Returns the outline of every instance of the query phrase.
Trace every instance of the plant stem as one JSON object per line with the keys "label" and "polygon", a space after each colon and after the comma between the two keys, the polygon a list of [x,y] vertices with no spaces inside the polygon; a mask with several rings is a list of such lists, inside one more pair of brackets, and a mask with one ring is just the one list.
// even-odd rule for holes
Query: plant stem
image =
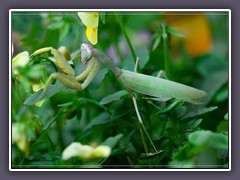
{"label": "plant stem", "polygon": [[[124,36],[126,40],[128,45],[133,59],[136,64],[137,58],[137,57],[131,42],[126,32],[124,25],[123,25],[121,17],[116,13],[115,12],[116,18],[120,26]],[[138,68],[138,72],[141,73],[141,70],[139,66]]]}
{"label": "plant stem", "polygon": [[148,153],[149,153],[149,151],[146,141],[144,134],[143,129],[140,122],[138,122],[139,126],[139,130],[140,130],[141,137],[145,152]]}
{"label": "plant stem", "polygon": [[116,49],[118,55],[121,63],[123,62],[123,57],[120,50],[119,46],[117,42],[114,42]]}
{"label": "plant stem", "polygon": [[168,48],[167,50],[168,46],[168,41],[167,43],[168,39],[168,36],[166,32],[166,29],[165,24],[162,23],[161,25],[162,27],[162,33],[163,43],[164,59],[164,63],[166,74],[169,78],[171,76],[170,67],[169,61],[168,58]]}
{"label": "plant stem", "polygon": [[16,93],[17,95],[18,102],[15,104],[19,104],[22,103],[21,100],[21,95],[19,89],[19,83],[16,79],[15,82],[15,88],[17,89],[14,91],[18,93]]}

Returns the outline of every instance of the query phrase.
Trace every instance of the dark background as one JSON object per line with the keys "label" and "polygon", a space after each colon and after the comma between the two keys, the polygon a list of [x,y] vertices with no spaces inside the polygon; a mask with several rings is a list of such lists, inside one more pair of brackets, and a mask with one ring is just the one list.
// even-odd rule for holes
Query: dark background
{"label": "dark background", "polygon": [[[238,179],[240,163],[239,159],[240,145],[239,141],[240,133],[239,128],[240,121],[238,108],[240,104],[239,96],[237,93],[240,89],[239,83],[240,71],[236,70],[240,67],[238,57],[240,57],[239,51],[240,43],[239,33],[240,31],[239,10],[240,4],[235,1],[214,0],[206,2],[199,0],[192,1],[184,0],[159,1],[150,0],[141,2],[137,1],[122,0],[117,2],[106,0],[96,1],[92,0],[88,0],[87,3],[74,0],[45,1],[47,0],[36,1],[24,0],[18,1],[9,0],[1,3],[0,8],[0,29],[1,33],[0,44],[0,77],[1,81],[0,88],[0,151],[0,173],[1,179],[50,179],[54,178],[59,179],[71,179],[75,178],[82,179],[107,179],[123,179],[127,178],[136,179],[144,179],[148,178],[155,179],[206,179]],[[47,172],[43,173],[39,172],[9,172],[9,140],[8,136],[9,112],[9,96],[11,93],[8,88],[9,73],[8,71],[9,67],[6,59],[8,59],[9,35],[9,16],[9,9],[72,9],[70,8],[79,9],[87,8],[96,9],[102,8],[103,9],[111,8],[116,9],[122,9],[126,8],[131,9],[153,8],[162,9],[231,9],[231,25],[232,23],[231,32],[232,37],[231,46],[231,62],[232,66],[231,71],[231,82],[232,86],[231,89],[232,99],[231,104],[232,108],[231,113],[232,133],[231,131],[232,143],[231,152],[232,156],[231,163],[232,172],[93,172],[67,172],[63,173],[57,172]]]}

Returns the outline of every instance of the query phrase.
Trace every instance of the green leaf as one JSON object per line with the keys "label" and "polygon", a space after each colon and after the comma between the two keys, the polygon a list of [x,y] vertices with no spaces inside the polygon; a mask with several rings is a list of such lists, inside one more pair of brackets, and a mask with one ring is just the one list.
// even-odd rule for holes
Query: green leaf
{"label": "green leaf", "polygon": [[40,47],[36,48],[37,49],[41,48],[42,47],[58,47],[59,43],[59,36],[60,32],[59,29],[55,29],[57,30],[49,30],[47,31],[45,37],[44,35],[44,39],[43,42],[42,42]]}
{"label": "green leaf", "polygon": [[211,143],[211,146],[218,149],[218,148],[223,149],[228,149],[228,136],[223,134],[217,133],[212,133],[211,140],[210,145]]}
{"label": "green leaf", "polygon": [[228,113],[226,113],[224,117],[224,120],[228,120]]}
{"label": "green leaf", "polygon": [[89,86],[91,89],[97,89],[101,84],[104,79],[106,74],[107,74],[108,70],[107,68],[103,67],[99,69],[96,75],[91,82]]}
{"label": "green leaf", "polygon": [[175,101],[169,104],[157,113],[158,114],[160,114],[165,113],[174,109],[178,107],[183,105],[184,103],[184,101],[180,100],[176,100],[178,101]]}
{"label": "green leaf", "polygon": [[31,95],[24,101],[24,105],[33,105],[38,102],[44,99],[51,97],[61,90],[61,89],[66,88],[63,84],[57,81],[56,84],[52,85],[51,84],[43,95],[42,91],[43,93],[43,90],[41,90]]}
{"label": "green leaf", "polygon": [[194,128],[198,127],[201,123],[203,119],[196,119],[198,120],[194,119],[187,123],[187,124],[191,129]]}
{"label": "green leaf", "polygon": [[30,47],[31,50],[34,51],[34,49],[38,49],[41,45],[41,41],[40,43],[39,40],[34,38],[34,39],[30,37],[26,36],[28,37],[25,37],[21,39],[21,43],[23,46]]}
{"label": "green leaf", "polygon": [[217,128],[217,132],[227,132],[228,130],[228,121],[222,121],[218,124]]}
{"label": "green leaf", "polygon": [[208,101],[212,100],[212,99],[219,89],[226,83],[227,83],[228,79],[228,72],[229,71],[226,70],[222,71],[216,72],[208,76],[205,80],[202,85],[202,89],[206,91],[208,95]]}
{"label": "green leaf", "polygon": [[183,168],[187,169],[194,168],[195,167],[194,162],[193,160],[189,160],[181,161],[173,160],[175,161],[171,161],[169,164],[169,167],[172,168],[178,168],[176,169]]}
{"label": "green leaf", "polygon": [[43,130],[40,132],[43,133],[49,129],[56,121],[62,118],[65,113],[65,111],[62,111],[60,112],[55,116],[51,119],[48,120],[48,121],[44,126]]}
{"label": "green leaf", "polygon": [[[140,48],[142,49],[137,49],[136,51],[136,55],[139,59],[139,63],[140,69],[143,69],[148,62],[150,58],[149,50],[145,48]],[[135,65],[135,63],[132,57],[131,56],[127,56],[129,57],[126,57],[123,63],[123,69],[131,71],[134,71]]]}
{"label": "green leaf", "polygon": [[188,143],[184,144],[185,145],[179,147],[179,148],[174,150],[173,153],[173,160],[176,160],[181,162],[184,161],[188,160],[191,156],[190,150],[192,146],[190,143]]}
{"label": "green leaf", "polygon": [[129,109],[124,109],[126,108],[122,109],[124,108],[120,109],[122,108],[118,108],[116,109],[112,112],[111,119],[114,120],[118,119],[124,116],[125,116],[131,112],[131,110]]}
{"label": "green leaf", "polygon": [[122,68],[126,70],[133,71],[134,71],[135,64],[132,57],[131,56],[127,56],[124,60],[123,63]]}
{"label": "green leaf", "polygon": [[139,58],[139,65],[141,69],[143,69],[149,60],[149,51],[147,49],[143,48],[143,49],[136,50],[136,54]]}
{"label": "green leaf", "polygon": [[93,104],[99,107],[105,109],[103,110],[108,110],[106,108],[99,103],[100,102],[92,99],[81,97],[83,98],[79,98],[78,101],[78,103],[85,102]]}
{"label": "green leaf", "polygon": [[40,81],[43,75],[43,68],[44,68],[42,64],[37,64],[39,65],[32,65],[32,66],[28,68],[28,71],[26,75],[29,79],[36,82]]}
{"label": "green leaf", "polygon": [[62,28],[64,24],[64,22],[58,21],[56,22],[54,22],[47,26],[48,29],[50,30],[54,30]]}
{"label": "green leaf", "polygon": [[100,14],[101,19],[103,23],[104,25],[105,23],[105,14],[107,13],[103,12],[98,13]]}
{"label": "green leaf", "polygon": [[195,111],[193,111],[185,115],[181,118],[181,122],[183,120],[188,120],[192,118],[196,118],[202,115],[206,114],[215,110],[219,107],[215,106],[214,107],[204,108],[198,109]]}
{"label": "green leaf", "polygon": [[210,131],[206,131],[202,130],[203,131],[197,131],[193,133],[190,134],[188,138],[189,142],[196,146],[210,146],[214,148],[221,149],[228,149],[228,136],[218,133],[214,133]]}
{"label": "green leaf", "polygon": [[166,31],[170,34],[180,38],[185,38],[186,36],[185,35],[178,32],[173,28],[169,27],[167,27]]}
{"label": "green leaf", "polygon": [[109,103],[113,101],[119,100],[121,97],[126,95],[127,94],[129,93],[125,90],[123,90],[118,92],[117,92],[113,94],[107,96],[103,98],[100,102],[101,105],[104,105]]}
{"label": "green leaf", "polygon": [[214,101],[218,103],[221,102],[225,101],[228,97],[228,84],[225,84],[224,86],[217,91],[213,99],[214,99]]}
{"label": "green leaf", "polygon": [[59,40],[60,41],[61,41],[65,38],[68,33],[70,28],[69,25],[70,24],[64,24],[64,25],[61,29]]}
{"label": "green leaf", "polygon": [[94,126],[105,124],[111,121],[111,117],[110,116],[107,112],[104,112],[100,114],[89,123],[88,123],[86,127],[85,125],[84,131],[85,131],[93,127]]}
{"label": "green leaf", "polygon": [[225,71],[227,74],[228,70],[228,62],[224,60],[224,61],[217,58],[213,55],[205,55],[207,56],[202,56],[198,61],[197,70],[202,76],[206,78],[206,81],[209,78],[216,73],[218,77],[220,75],[222,74],[218,74],[219,73],[220,73]]}
{"label": "green leaf", "polygon": [[159,45],[161,42],[161,36],[158,36],[154,42],[152,50],[155,51],[153,50],[157,50],[156,49]]}
{"label": "green leaf", "polygon": [[193,144],[194,145],[199,146],[204,145],[208,143],[209,143],[209,139],[212,134],[212,132],[210,131],[197,131],[195,132],[190,134],[188,138],[189,142]]}
{"label": "green leaf", "polygon": [[123,134],[117,134],[116,136],[110,137],[105,140],[101,145],[106,145],[112,148],[112,150],[123,137]]}

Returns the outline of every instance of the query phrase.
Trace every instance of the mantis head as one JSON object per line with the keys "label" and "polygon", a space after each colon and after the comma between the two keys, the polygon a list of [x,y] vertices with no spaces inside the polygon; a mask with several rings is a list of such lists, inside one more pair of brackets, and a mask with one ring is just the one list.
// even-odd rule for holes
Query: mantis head
{"label": "mantis head", "polygon": [[90,61],[94,54],[93,47],[91,45],[84,43],[81,45],[81,61],[85,64],[89,61]]}

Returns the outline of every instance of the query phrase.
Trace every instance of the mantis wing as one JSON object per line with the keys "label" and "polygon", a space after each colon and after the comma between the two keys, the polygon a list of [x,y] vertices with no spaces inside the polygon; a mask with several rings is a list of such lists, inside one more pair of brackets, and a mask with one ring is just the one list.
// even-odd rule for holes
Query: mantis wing
{"label": "mantis wing", "polygon": [[120,78],[121,82],[128,88],[139,93],[155,97],[164,98],[174,98],[188,102],[194,104],[200,104],[204,102],[207,98],[207,94],[203,91],[175,82],[159,78],[142,74],[137,73],[125,70],[122,69],[122,73],[119,78]]}

